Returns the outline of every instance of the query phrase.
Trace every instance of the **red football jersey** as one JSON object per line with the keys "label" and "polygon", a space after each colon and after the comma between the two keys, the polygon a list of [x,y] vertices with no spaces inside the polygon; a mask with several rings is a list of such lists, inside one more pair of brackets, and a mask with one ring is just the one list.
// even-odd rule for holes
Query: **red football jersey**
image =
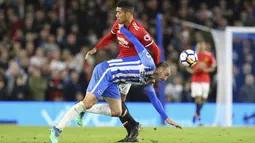
{"label": "red football jersey", "polygon": [[[120,52],[118,56],[118,58],[128,57],[132,56],[136,56],[138,55],[133,44],[124,36],[124,34],[119,31],[119,28],[118,21],[116,20],[112,28],[110,33],[103,38],[95,47],[95,48],[100,49],[104,47],[104,46],[108,44],[116,37],[118,41]],[[150,35],[144,28],[141,24],[134,19],[133,19],[129,26],[127,27],[126,28],[147,48],[151,51],[153,55],[152,54],[155,64],[158,64],[160,61],[160,50],[158,46],[156,45],[154,41]]]}
{"label": "red football jersey", "polygon": [[[138,55],[133,44],[124,36],[124,34],[119,31],[119,28],[118,21],[115,21],[114,25],[111,31],[114,35],[115,33],[118,41],[120,52],[118,56],[120,58],[132,56],[134,56]],[[140,23],[133,19],[129,26],[127,28],[142,44],[146,47],[148,47],[154,43],[152,42],[154,42],[152,38],[148,33],[143,27]]]}
{"label": "red football jersey", "polygon": [[192,67],[198,71],[198,73],[192,74],[192,80],[190,81],[195,82],[205,82],[209,83],[210,81],[210,74],[207,72],[200,72],[201,70],[198,66],[199,62],[204,62],[207,68],[212,66],[212,65],[216,64],[216,61],[212,53],[208,52],[205,52],[201,53],[197,53],[198,59],[198,63]]}

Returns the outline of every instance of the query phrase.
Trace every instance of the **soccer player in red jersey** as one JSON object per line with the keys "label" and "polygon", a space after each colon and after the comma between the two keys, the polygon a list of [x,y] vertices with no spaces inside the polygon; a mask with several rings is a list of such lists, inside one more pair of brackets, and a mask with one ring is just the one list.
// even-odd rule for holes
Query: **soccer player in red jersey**
{"label": "soccer player in red jersey", "polygon": [[[139,41],[143,44],[143,46],[147,48],[152,54],[154,62],[156,65],[160,63],[160,55],[161,53],[159,48],[155,43],[151,36],[138,21],[134,19],[133,15],[134,11],[134,5],[128,0],[119,0],[117,4],[116,13],[116,17],[117,19],[114,24],[110,32],[102,39],[100,41],[95,47],[86,54],[85,59],[86,59],[91,55],[95,54],[97,50],[99,50],[109,44],[116,38],[119,46],[120,52],[118,56],[118,58],[137,56],[138,54],[135,49],[133,44],[125,37],[123,33],[120,32],[119,28],[119,24],[124,24],[125,28],[127,28],[130,32],[136,36]],[[131,84],[120,84],[119,87],[121,93],[122,99],[122,109],[123,113],[120,119],[123,125],[126,129],[128,133],[128,134],[125,139],[118,141],[121,142],[132,142],[137,141],[138,132],[140,128],[140,124],[134,120],[132,116],[130,114],[124,102],[131,86]]]}
{"label": "soccer player in red jersey", "polygon": [[195,97],[196,108],[196,112],[194,113],[193,122],[194,124],[197,118],[201,126],[202,124],[200,116],[201,115],[200,112],[204,103],[206,100],[208,96],[210,88],[210,73],[215,71],[216,66],[216,62],[215,58],[212,53],[207,51],[206,49],[208,45],[207,44],[207,43],[203,41],[204,42],[199,42],[197,45],[197,49],[198,63],[191,68],[188,68],[187,71],[192,74],[191,85],[191,95],[194,99]]}

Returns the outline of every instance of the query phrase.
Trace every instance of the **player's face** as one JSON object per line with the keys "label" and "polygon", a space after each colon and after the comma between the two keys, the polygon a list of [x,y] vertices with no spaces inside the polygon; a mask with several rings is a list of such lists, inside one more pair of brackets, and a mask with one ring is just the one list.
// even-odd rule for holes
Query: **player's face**
{"label": "player's face", "polygon": [[127,13],[126,12],[121,9],[123,8],[117,7],[116,10],[116,17],[118,21],[119,24],[124,24],[127,20]]}
{"label": "player's face", "polygon": [[171,75],[171,71],[170,68],[159,68],[157,69],[156,69],[154,73],[154,77],[156,81],[163,81],[167,80],[170,75]]}
{"label": "player's face", "polygon": [[204,42],[202,42],[198,44],[198,47],[200,52],[204,52],[206,50],[207,44]]}

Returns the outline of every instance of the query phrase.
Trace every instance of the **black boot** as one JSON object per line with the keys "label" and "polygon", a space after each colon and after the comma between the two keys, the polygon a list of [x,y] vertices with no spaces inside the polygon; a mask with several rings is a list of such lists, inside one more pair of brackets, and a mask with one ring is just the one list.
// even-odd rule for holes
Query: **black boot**
{"label": "black boot", "polygon": [[127,135],[124,139],[117,141],[120,142],[139,142],[139,140],[137,138],[139,134],[139,133],[142,129],[142,128],[141,124],[137,122],[137,124],[130,129],[129,134],[130,135]]}

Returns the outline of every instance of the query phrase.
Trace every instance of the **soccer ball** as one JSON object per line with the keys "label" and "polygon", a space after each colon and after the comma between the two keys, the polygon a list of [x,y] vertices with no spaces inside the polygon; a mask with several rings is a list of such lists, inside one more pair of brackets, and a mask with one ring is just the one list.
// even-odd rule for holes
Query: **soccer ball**
{"label": "soccer ball", "polygon": [[198,60],[197,55],[193,50],[187,49],[189,50],[184,50],[180,55],[180,61],[182,64],[183,65],[187,67],[191,67],[195,65],[196,64]]}

